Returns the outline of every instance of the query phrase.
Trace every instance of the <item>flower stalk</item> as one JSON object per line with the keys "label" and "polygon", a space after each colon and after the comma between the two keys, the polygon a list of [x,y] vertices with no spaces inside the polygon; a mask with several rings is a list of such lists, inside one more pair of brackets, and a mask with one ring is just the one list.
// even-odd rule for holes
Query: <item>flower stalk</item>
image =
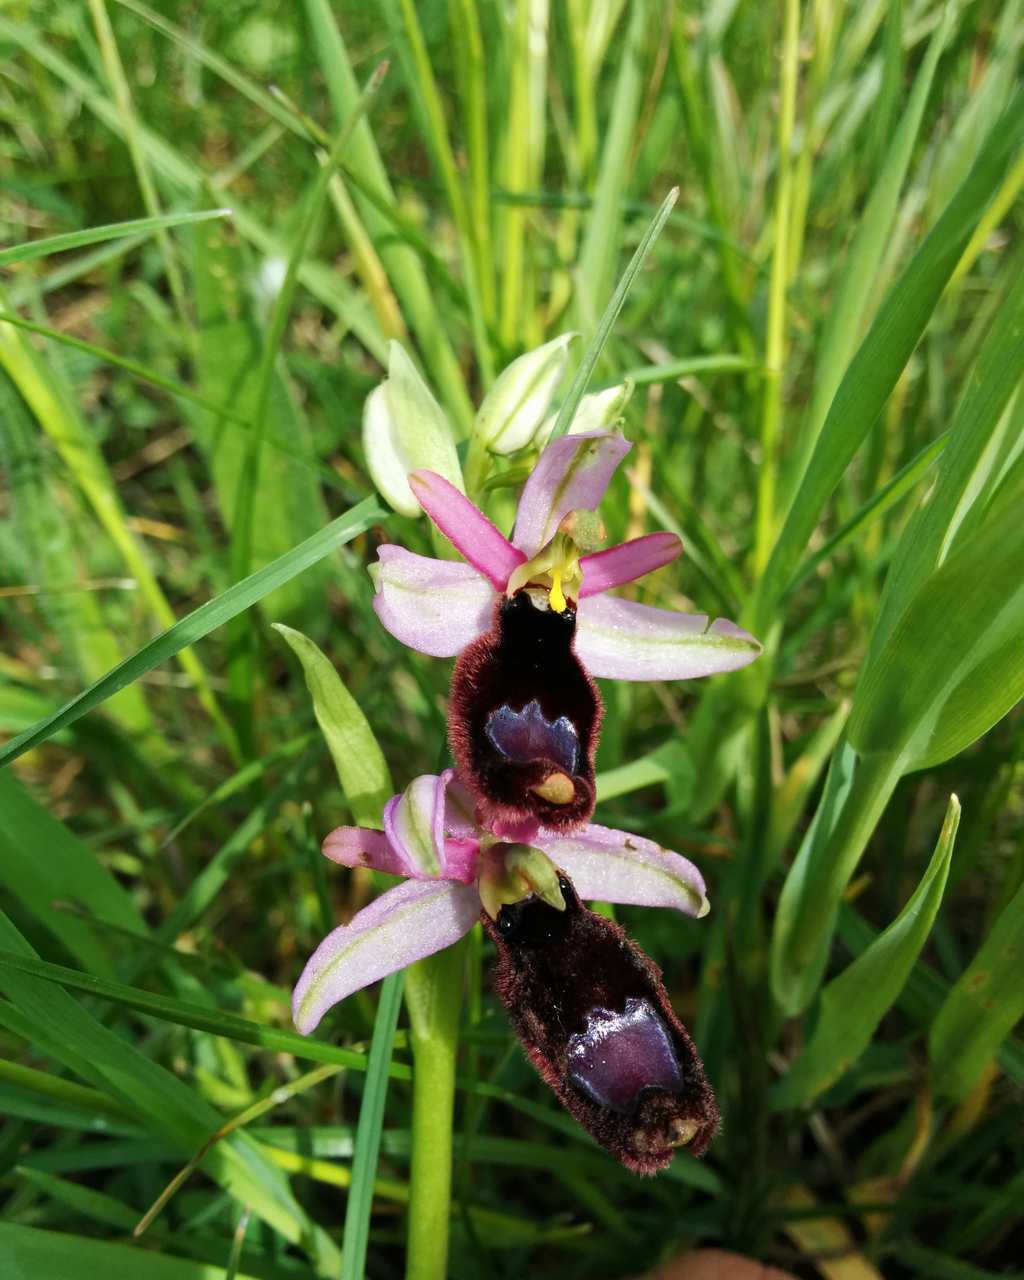
{"label": "flower stalk", "polygon": [[443,1280],[447,1274],[451,1189],[455,1074],[465,952],[465,939],[410,966],[406,972],[405,996],[410,1025],[409,1034],[414,1063],[411,1135],[412,1147],[406,1267],[406,1280]]}

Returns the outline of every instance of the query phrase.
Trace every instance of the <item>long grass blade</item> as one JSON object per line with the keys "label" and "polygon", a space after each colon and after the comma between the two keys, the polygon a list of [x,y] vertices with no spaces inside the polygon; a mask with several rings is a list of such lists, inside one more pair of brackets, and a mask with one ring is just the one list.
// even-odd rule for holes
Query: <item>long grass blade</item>
{"label": "long grass blade", "polygon": [[678,188],[672,188],[645,233],[624,272],[603,314],[593,337],[587,346],[568,392],[560,407],[549,440],[557,439],[568,431],[593,372],[633,283],[652,248],[678,198]]}
{"label": "long grass blade", "polygon": [[807,1047],[781,1081],[774,1095],[774,1105],[781,1109],[805,1104],[819,1095],[852,1066],[869,1043],[877,1025],[896,1000],[927,937],[943,897],[960,816],[960,803],[951,795],[935,852],[917,889],[895,921],[871,945],[822,991],[819,1015]]}
{"label": "long grass blade", "polygon": [[889,292],[835,394],[803,480],[797,491],[757,591],[753,612],[755,632],[762,631],[787,586],[823,508],[864,437],[876,419],[927,324],[978,221],[1004,177],[1007,164],[1024,138],[1024,90],[1020,90],[997,126],[992,130],[963,184]]}
{"label": "long grass blade", "polygon": [[364,1275],[375,1181],[381,1138],[390,1062],[402,997],[403,975],[399,973],[387,977],[382,986],[367,1065],[366,1077],[356,1133],[351,1180],[345,1215],[341,1280],[361,1280]]}
{"label": "long grass blade", "polygon": [[232,211],[229,207],[208,210],[165,214],[94,227],[29,241],[0,250],[0,267],[6,267],[48,256],[71,249],[81,248],[109,240],[122,238],[134,241],[137,236],[169,228],[229,217]]}
{"label": "long grass blade", "polygon": [[314,536],[198,608],[155,638],[45,720],[6,744],[0,751],[0,767],[8,764],[26,751],[49,738],[60,729],[74,722],[115,693],[187,646],[201,639],[337,548],[352,540],[372,524],[387,515],[373,499],[366,499]]}

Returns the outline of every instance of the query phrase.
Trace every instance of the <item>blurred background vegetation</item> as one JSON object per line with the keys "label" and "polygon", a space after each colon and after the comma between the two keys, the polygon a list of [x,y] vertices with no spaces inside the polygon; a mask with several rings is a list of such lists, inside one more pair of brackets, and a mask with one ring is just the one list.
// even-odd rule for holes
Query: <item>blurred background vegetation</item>
{"label": "blurred background vegetation", "polygon": [[[1021,2],[656,0],[397,0],[209,5],[133,0],[10,0],[0,7],[0,511],[0,729],[12,738],[42,725],[0,777],[0,1258],[5,1276],[295,1277],[337,1274],[347,1197],[358,1196],[370,1223],[366,1275],[402,1275],[409,1162],[409,1049],[400,1028],[391,1067],[377,1174],[351,1158],[378,998],[372,990],[344,1003],[309,1043],[289,1033],[288,990],[323,932],[368,899],[371,882],[321,866],[319,839],[351,815],[316,727],[299,669],[268,622],[281,619],[316,638],[367,715],[398,785],[443,765],[448,664],[408,653],[375,622],[366,565],[383,539],[429,551],[427,529],[371,501],[305,555],[294,550],[374,492],[363,462],[360,413],[396,338],[414,355],[464,443],[493,374],[522,351],[571,328],[589,340],[625,263],[671,185],[682,193],[606,345],[594,385],[635,379],[625,427],[635,446],[603,509],[610,539],[672,528],[688,548],[639,598],[743,620],[769,650],[750,671],[691,685],[607,686],[598,817],[690,854],[705,871],[713,913],[704,923],[627,908],[620,918],[657,960],[720,1090],[724,1131],[700,1165],[682,1153],[665,1176],[640,1182],[594,1148],[533,1076],[487,988],[487,949],[471,947],[456,1117],[451,1276],[626,1276],[698,1241],[743,1250],[810,1277],[1022,1275],[1024,1013],[1024,825],[1019,698],[1024,680],[1022,139]],[[505,524],[530,455],[496,463],[484,497]],[[57,716],[65,702],[130,658],[125,689],[102,684],[89,714]],[[281,577],[260,580],[241,613],[226,589],[280,557]],[[208,600],[219,610],[160,650],[153,639]],[[206,1154],[169,1198],[160,1199],[177,1171]]]}

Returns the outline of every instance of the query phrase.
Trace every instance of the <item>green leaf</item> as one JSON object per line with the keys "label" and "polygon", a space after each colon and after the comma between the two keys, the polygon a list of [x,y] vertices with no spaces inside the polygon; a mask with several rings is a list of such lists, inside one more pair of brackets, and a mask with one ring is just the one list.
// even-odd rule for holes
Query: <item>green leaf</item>
{"label": "green leaf", "polygon": [[780,1110],[809,1103],[843,1075],[867,1047],[881,1019],[894,1004],[928,936],[943,896],[960,815],[959,800],[951,795],[936,848],[918,888],[894,922],[822,992],[818,1019],[806,1048],[776,1088],[772,1104]]}
{"label": "green leaf", "polygon": [[[951,990],[951,985],[924,961],[919,960],[898,999],[898,1008],[923,1029],[929,1027]],[[837,935],[846,949],[854,954],[860,953],[877,935],[878,931],[849,904],[843,903],[840,909],[837,925]],[[1007,1077],[1017,1085],[1024,1086],[1024,1041],[1012,1035],[1006,1038],[998,1050],[997,1061]]]}
{"label": "green leaf", "polygon": [[[104,943],[103,926],[107,922],[135,932],[144,932],[144,925],[132,899],[90,849],[38,803],[9,770],[0,773],[0,882],[81,964],[111,977],[113,973],[109,953]],[[94,919],[81,921],[72,911],[59,906],[84,907]]]}
{"label": "green leaf", "polygon": [[931,1027],[928,1046],[932,1075],[937,1092],[957,1100],[968,1093],[985,1067],[996,1055],[1002,1042],[1024,1013],[1024,983],[1020,980],[1024,958],[1024,888],[1023,884],[1002,912],[968,968],[948,994]]}
{"label": "green leaf", "polygon": [[927,445],[886,484],[861,506],[859,510],[807,557],[791,581],[787,594],[792,592],[816,572],[818,568],[844,546],[861,535],[914,488],[928,473],[949,442],[948,429]]}
{"label": "green leaf", "polygon": [[[35,1050],[61,1062],[97,1088],[129,1106],[156,1133],[170,1140],[183,1154],[190,1155],[220,1127],[221,1117],[212,1106],[183,1082],[99,1022],[60,987],[31,976],[9,964],[0,966],[0,987],[11,1004],[0,1003],[0,1022],[16,1025],[29,1034]],[[338,1266],[337,1251],[325,1233],[314,1227],[293,1198],[285,1179],[244,1135],[235,1134],[216,1144],[205,1158],[202,1168],[242,1204],[251,1204],[254,1211],[289,1240],[302,1245],[318,1267]],[[32,949],[6,916],[0,911],[0,948],[29,963],[39,963]]]}
{"label": "green leaf", "polygon": [[393,793],[390,773],[381,749],[367,719],[330,662],[314,642],[300,632],[282,624],[273,624],[300,661],[313,702],[315,714],[328,745],[341,785],[357,825],[381,829],[383,806]]}
{"label": "green leaf", "polygon": [[824,507],[857,450],[885,404],[932,315],[977,222],[1004,177],[1007,164],[1024,137],[1024,92],[1022,88],[991,132],[966,179],[888,293],[868,333],[849,366],[833,398],[816,445],[760,583],[753,612],[752,629],[764,631],[776,603],[785,591]]}
{"label": "green leaf", "polygon": [[1024,371],[1024,250],[1011,261],[1006,289],[954,415],[933,488],[904,531],[887,578],[864,672],[879,658],[910,599],[927,576],[940,566],[962,537],[978,525],[999,474],[1000,445],[1010,426],[1006,410]]}
{"label": "green leaf", "polygon": [[16,1175],[54,1201],[95,1223],[104,1223],[114,1228],[120,1234],[131,1232],[139,1218],[138,1212],[115,1198],[81,1185],[71,1180],[57,1177],[43,1171],[17,1165],[14,1171]]}
{"label": "green leaf", "polygon": [[[248,449],[256,427],[262,335],[247,286],[255,266],[244,245],[232,242],[221,227],[203,227],[194,234],[193,285],[198,326],[196,364],[199,391],[208,402],[226,405],[249,425],[247,430],[217,413],[197,412],[191,417],[194,432],[213,478],[218,507],[227,530],[233,533]],[[328,521],[316,471],[309,425],[297,404],[292,389],[279,371],[273,371],[270,400],[276,434],[288,441],[288,450],[263,449],[253,500],[259,515],[252,528],[252,566],[258,569],[323,527]],[[322,593],[327,578],[323,564],[306,582],[291,582],[262,600],[261,609],[272,617],[292,617]]]}
{"label": "green leaf", "polygon": [[673,188],[666,197],[645,233],[624,272],[602,316],[594,335],[584,351],[579,368],[561,405],[548,441],[556,440],[568,431],[595,367],[633,283],[677,201],[679,193],[678,188]]}
{"label": "green leaf", "polygon": [[598,774],[596,780],[598,803],[634,792],[640,788],[673,780],[684,800],[692,793],[695,776],[693,763],[684,744],[673,737],[653,750],[635,760]]}
{"label": "green leaf", "polygon": [[961,541],[940,569],[921,583],[881,651],[872,651],[858,683],[848,729],[849,742],[860,752],[898,755],[902,773],[925,768],[950,758],[984,733],[1014,706],[1024,693],[1024,526],[1024,483],[1019,482],[994,507],[981,528]]}
{"label": "green leaf", "polygon": [[832,757],[821,800],[786,877],[773,924],[771,959],[771,982],[774,999],[786,1014],[792,1016],[806,1008],[819,988],[827,962],[829,948],[841,895],[900,777],[899,761],[880,754],[861,759],[845,739]]}
{"label": "green leaf", "polygon": [[185,213],[172,213],[90,228],[35,240],[0,250],[0,268],[46,256],[55,253],[104,241],[187,224],[192,224],[229,216],[232,211],[229,207]]}
{"label": "green leaf", "polygon": [[791,464],[793,489],[799,486],[810,456],[828,416],[828,412],[870,312],[870,299],[883,256],[892,236],[900,190],[904,182],[937,65],[957,16],[956,6],[949,5],[933,35],[870,196],[849,247],[832,303],[824,312],[824,323],[817,355],[813,391]]}
{"label": "green leaf", "polygon": [[[210,1264],[157,1253],[148,1247],[113,1244],[82,1236],[8,1223],[0,1223],[0,1255],[5,1259],[6,1275],[12,1280],[66,1280],[73,1276],[92,1276],[110,1280],[137,1280],[143,1275],[149,1280],[225,1280],[226,1274],[222,1268]],[[253,1280],[236,1272],[235,1280]]]}
{"label": "green leaf", "polygon": [[[8,970],[73,989],[176,1025],[196,1029],[275,1052],[290,1054],[298,1058],[338,1065],[359,1071],[367,1070],[366,1055],[355,1050],[327,1044],[291,1031],[254,1022],[225,1010],[183,1001],[44,961],[26,952],[16,953],[8,949],[0,949],[0,973]],[[392,1063],[389,1070],[395,1078],[410,1079],[408,1066]]]}
{"label": "green leaf", "polygon": [[384,1114],[389,1069],[402,997],[403,976],[400,972],[388,976],[382,985],[370,1050],[356,1133],[351,1183],[347,1200],[344,1229],[341,1280],[363,1280]]}
{"label": "green leaf", "polygon": [[353,538],[387,515],[373,499],[366,499],[301,544],[198,608],[155,638],[45,720],[6,744],[0,751],[0,768],[26,751],[51,737],[60,728],[75,721],[111,696],[187,646],[196,642]]}

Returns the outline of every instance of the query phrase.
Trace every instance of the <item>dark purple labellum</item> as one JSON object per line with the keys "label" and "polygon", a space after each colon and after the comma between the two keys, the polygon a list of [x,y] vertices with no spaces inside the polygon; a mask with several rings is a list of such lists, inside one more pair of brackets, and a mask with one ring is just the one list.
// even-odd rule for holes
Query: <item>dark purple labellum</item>
{"label": "dark purple labellum", "polygon": [[461,653],[453,674],[449,723],[451,745],[460,775],[473,792],[482,822],[488,825],[536,820],[553,829],[568,830],[586,821],[594,810],[594,757],[602,708],[595,685],[572,651],[577,612],[572,601],[562,613],[534,606],[527,589],[497,603],[492,628]]}
{"label": "dark purple labellum", "polygon": [[693,1043],[672,1009],[657,966],[617,925],[583,906],[567,877],[560,874],[559,882],[567,907],[562,913],[533,897],[502,908],[496,922],[484,913],[481,919],[498,952],[493,984],[530,1059],[563,1104],[587,1131],[631,1171],[650,1175],[670,1164],[676,1148],[686,1145],[694,1155],[702,1156],[718,1128],[719,1111]]}

